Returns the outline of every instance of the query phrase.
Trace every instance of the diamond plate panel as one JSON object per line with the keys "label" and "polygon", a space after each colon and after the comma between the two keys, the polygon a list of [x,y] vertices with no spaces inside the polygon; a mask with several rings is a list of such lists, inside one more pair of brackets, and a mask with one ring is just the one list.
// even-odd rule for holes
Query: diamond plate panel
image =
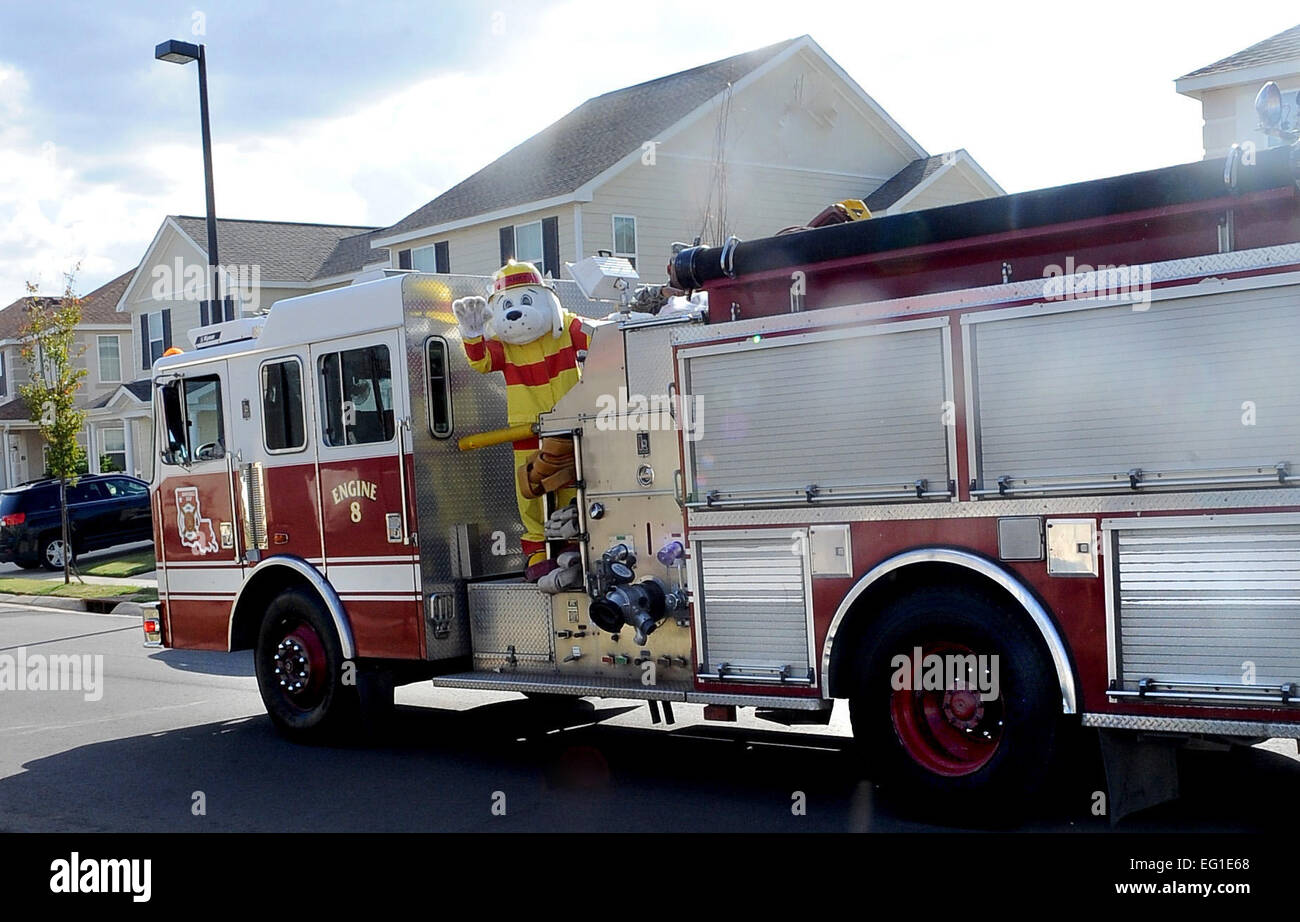
{"label": "diamond plate panel", "polygon": [[541,657],[550,662],[553,658],[553,633],[551,623],[551,598],[531,584],[513,581],[471,583],[467,589],[472,644],[476,658],[480,655],[512,653],[520,657]]}
{"label": "diamond plate panel", "polygon": [[1094,728],[1232,736],[1280,738],[1300,738],[1300,723],[1259,722],[1212,719],[1086,713],[1081,716],[1082,725]]}
{"label": "diamond plate panel", "polygon": [[[415,458],[414,482],[422,580],[425,591],[453,591],[456,612],[449,632],[435,632],[426,617],[427,658],[437,660],[470,654],[471,638],[463,580],[466,576],[502,576],[522,572],[525,563],[518,544],[522,531],[516,507],[512,450],[509,444],[463,453],[455,445],[460,436],[505,427],[507,418],[504,377],[499,373],[481,374],[469,367],[450,303],[460,297],[488,294],[491,279],[478,276],[410,273],[403,278],[408,373],[411,384],[412,446]],[[446,438],[435,438],[430,428],[426,350],[430,336],[446,340],[451,395],[452,429]],[[563,307],[583,317],[602,317],[609,313],[611,305],[586,300],[572,281],[560,280],[554,283]]]}

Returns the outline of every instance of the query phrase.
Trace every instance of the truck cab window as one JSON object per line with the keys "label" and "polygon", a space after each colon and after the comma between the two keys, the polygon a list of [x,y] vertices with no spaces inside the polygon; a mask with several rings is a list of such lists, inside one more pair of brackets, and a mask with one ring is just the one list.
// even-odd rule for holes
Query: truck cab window
{"label": "truck cab window", "polygon": [[428,385],[427,396],[430,432],[436,438],[446,438],[451,435],[453,428],[451,401],[451,392],[447,343],[442,337],[430,337],[426,343],[426,369]]}
{"label": "truck cab window", "polygon": [[196,462],[221,459],[225,456],[224,429],[220,379],[214,375],[180,379],[161,387],[165,443],[162,453],[164,463],[187,466]]}
{"label": "truck cab window", "polygon": [[271,453],[301,451],[306,445],[301,366],[297,358],[265,363],[261,370],[261,384],[264,437],[267,450]]}
{"label": "truck cab window", "polygon": [[323,440],[328,447],[385,442],[392,439],[395,431],[389,351],[386,346],[378,345],[325,354],[319,359],[318,368],[320,392]]}

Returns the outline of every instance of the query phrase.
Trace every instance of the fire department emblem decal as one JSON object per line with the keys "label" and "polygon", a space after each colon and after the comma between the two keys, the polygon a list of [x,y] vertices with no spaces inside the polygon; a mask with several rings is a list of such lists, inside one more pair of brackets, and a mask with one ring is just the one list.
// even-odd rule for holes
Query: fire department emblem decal
{"label": "fire department emblem decal", "polygon": [[218,552],[218,542],[210,519],[202,517],[198,487],[176,487],[175,496],[178,513],[178,529],[182,545],[190,548],[194,555],[199,556]]}

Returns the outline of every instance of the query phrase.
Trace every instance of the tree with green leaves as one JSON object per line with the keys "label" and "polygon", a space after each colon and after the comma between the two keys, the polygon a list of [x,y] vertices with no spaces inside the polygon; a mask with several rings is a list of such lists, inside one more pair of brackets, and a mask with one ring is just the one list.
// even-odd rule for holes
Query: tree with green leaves
{"label": "tree with green leaves", "polygon": [[62,527],[62,552],[65,582],[70,582],[71,560],[67,503],[67,487],[76,484],[78,473],[85,461],[85,451],[77,440],[85,421],[85,413],[76,406],[76,398],[87,372],[75,364],[86,347],[77,345],[76,331],[82,320],[82,300],[75,293],[75,280],[79,265],[66,275],[63,294],[59,297],[40,297],[36,286],[29,282],[25,308],[27,316],[20,335],[21,355],[28,369],[30,382],[19,387],[19,392],[48,446],[47,468],[50,475],[59,478]]}

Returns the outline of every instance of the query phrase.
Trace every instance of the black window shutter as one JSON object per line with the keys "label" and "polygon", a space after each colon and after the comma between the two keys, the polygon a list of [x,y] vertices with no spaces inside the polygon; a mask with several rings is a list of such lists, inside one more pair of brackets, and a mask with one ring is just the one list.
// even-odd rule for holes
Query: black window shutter
{"label": "black window shutter", "polygon": [[412,269],[412,257],[410,249],[403,249],[398,251],[398,269]]}
{"label": "black window shutter", "polygon": [[450,273],[449,258],[449,242],[443,241],[435,244],[435,272],[444,274]]}
{"label": "black window shutter", "polygon": [[142,370],[149,370],[151,367],[151,360],[148,330],[148,314],[143,312],[140,316],[140,335],[141,348]]}
{"label": "black window shutter", "polygon": [[547,217],[542,220],[543,274],[549,273],[552,278],[558,279],[560,275],[558,217]]}
{"label": "black window shutter", "polygon": [[236,319],[236,308],[234,298],[228,295],[223,298],[223,309],[222,314],[225,321],[231,321]]}
{"label": "black window shutter", "polygon": [[499,232],[500,240],[500,257],[503,265],[515,256],[515,242],[514,225],[501,227]]}
{"label": "black window shutter", "polygon": [[161,311],[163,331],[163,351],[172,348],[172,335],[170,315],[170,309],[165,309]]}
{"label": "black window shutter", "polygon": [[205,326],[209,325],[210,319],[209,300],[204,300],[200,302],[200,326]]}

